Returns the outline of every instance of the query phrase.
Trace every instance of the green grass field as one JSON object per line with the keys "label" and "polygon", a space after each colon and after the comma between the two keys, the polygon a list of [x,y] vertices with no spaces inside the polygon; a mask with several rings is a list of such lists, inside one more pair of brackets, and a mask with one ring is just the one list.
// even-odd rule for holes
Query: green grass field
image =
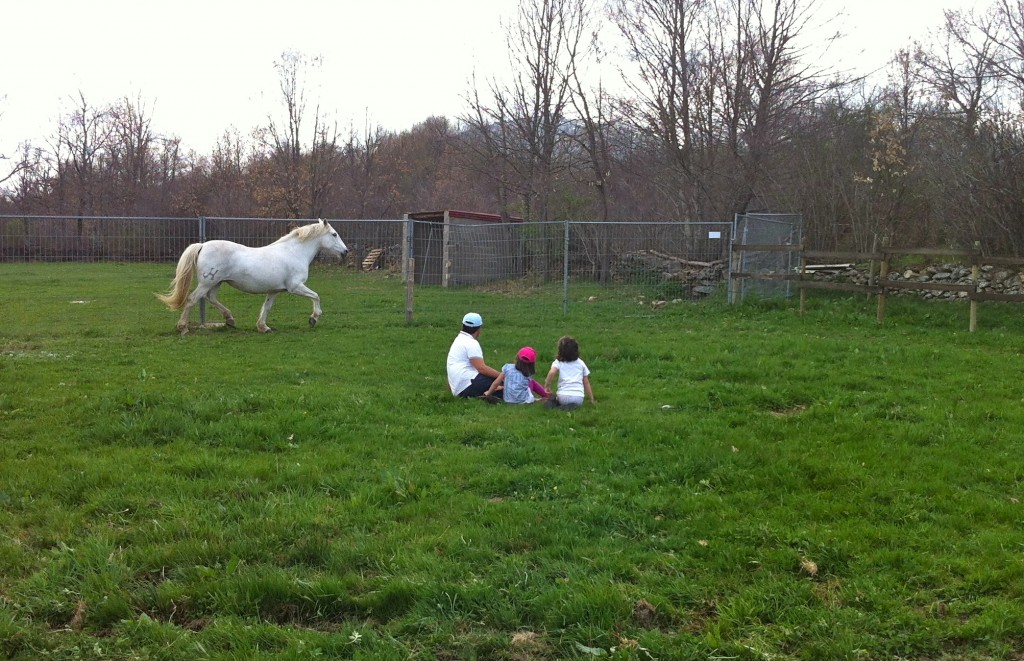
{"label": "green grass field", "polygon": [[[405,324],[405,293],[397,278],[318,266],[308,283],[322,295],[325,314],[316,330],[308,328],[309,301],[282,294],[270,317],[273,335],[255,332],[260,297],[224,291],[240,327],[175,334],[176,315],[152,297],[171,279],[172,265],[80,264],[1,264],[3,319],[0,323],[0,656],[16,659],[1018,659],[1024,658],[1024,490],[1021,308],[983,305],[979,332],[967,333],[967,305],[890,299],[884,325],[864,296],[811,295],[808,315],[799,318],[792,303],[670,305],[656,312],[609,288],[574,289],[568,316],[561,314],[561,292],[419,289],[414,324]],[[543,372],[561,334],[578,337],[598,402],[571,413],[455,400],[447,391],[443,360],[465,310],[483,313],[486,360],[499,368],[524,343],[537,347]]]}

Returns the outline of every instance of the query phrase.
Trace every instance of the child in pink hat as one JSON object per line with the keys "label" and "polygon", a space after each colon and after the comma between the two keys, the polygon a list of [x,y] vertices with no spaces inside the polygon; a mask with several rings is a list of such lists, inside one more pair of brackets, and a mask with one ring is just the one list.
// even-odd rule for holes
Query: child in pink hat
{"label": "child in pink hat", "polygon": [[501,372],[483,396],[491,403],[500,401],[494,393],[503,385],[503,401],[510,404],[523,404],[532,403],[540,399],[546,399],[548,394],[542,385],[532,378],[535,373],[537,354],[532,347],[527,346],[520,349],[517,353],[515,363],[508,363],[503,366]]}

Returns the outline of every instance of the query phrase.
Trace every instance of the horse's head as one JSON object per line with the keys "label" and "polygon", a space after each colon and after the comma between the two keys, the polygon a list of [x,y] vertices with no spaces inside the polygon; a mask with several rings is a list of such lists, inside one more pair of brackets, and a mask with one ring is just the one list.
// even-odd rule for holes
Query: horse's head
{"label": "horse's head", "polygon": [[320,239],[320,248],[333,253],[342,258],[347,254],[349,250],[338,234],[328,222],[321,218],[320,221],[323,232]]}

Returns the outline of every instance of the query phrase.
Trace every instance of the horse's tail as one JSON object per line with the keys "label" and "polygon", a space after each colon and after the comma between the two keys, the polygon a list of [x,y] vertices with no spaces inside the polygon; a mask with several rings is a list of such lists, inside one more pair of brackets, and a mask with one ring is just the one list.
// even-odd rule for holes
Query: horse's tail
{"label": "horse's tail", "polygon": [[172,309],[181,309],[184,304],[195,273],[199,253],[204,244],[195,243],[188,246],[182,254],[179,260],[174,277],[170,284],[170,291],[165,294],[157,294],[157,298]]}

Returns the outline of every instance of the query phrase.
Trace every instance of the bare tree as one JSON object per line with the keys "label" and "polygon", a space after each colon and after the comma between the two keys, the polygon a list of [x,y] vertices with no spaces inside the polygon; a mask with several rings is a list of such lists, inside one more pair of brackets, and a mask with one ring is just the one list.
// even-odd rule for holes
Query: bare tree
{"label": "bare tree", "polygon": [[340,180],[344,189],[341,199],[348,216],[360,219],[373,218],[382,218],[395,213],[395,201],[393,193],[393,181],[384,170],[380,162],[382,149],[389,138],[390,134],[367,118],[362,131],[358,132],[354,126],[350,127],[348,136],[341,148],[342,164]]}
{"label": "bare tree", "polygon": [[0,173],[0,186],[27,170],[31,167],[31,163],[26,159],[13,159],[3,154],[0,154],[0,161],[12,161],[7,168]]}
{"label": "bare tree", "polygon": [[151,173],[153,169],[153,152],[157,138],[152,129],[152,121],[147,108],[140,98],[133,102],[126,97],[109,109],[110,127],[110,159],[109,168],[117,183],[116,197],[121,200],[119,212],[127,214],[143,212],[138,206],[140,194],[151,186]]}
{"label": "bare tree", "polygon": [[[492,158],[502,159],[500,179],[503,188],[510,185],[519,198],[520,214],[532,219],[545,220],[550,218],[553,183],[564,164],[559,161],[559,150],[565,138],[563,131],[570,99],[567,63],[580,42],[582,25],[582,4],[577,0],[520,0],[517,23],[507,33],[512,77],[507,84],[492,80],[489,91],[491,101],[483,103],[477,90],[471,95],[471,113],[465,118],[466,124],[479,133],[482,144],[492,151]],[[508,213],[508,200],[504,200],[503,213]]]}
{"label": "bare tree", "polygon": [[772,181],[772,154],[786,141],[803,114],[832,87],[830,70],[807,57],[809,51],[797,44],[812,26],[818,0],[730,0],[736,35],[733,50],[721,54],[731,56],[733,65],[724,90],[729,145],[733,155],[742,166],[744,180],[735,183],[734,213],[747,212],[752,204],[770,203],[771,197],[765,186]]}
{"label": "bare tree", "polygon": [[246,142],[237,129],[226,129],[216,141],[210,158],[204,160],[206,179],[204,199],[195,211],[199,215],[206,213],[223,216],[251,216],[255,211],[248,188],[250,183],[247,173],[248,161],[250,154]]}
{"label": "bare tree", "polygon": [[315,216],[322,211],[324,197],[331,185],[337,150],[337,127],[329,122],[317,103],[312,109],[312,127],[307,140],[305,130],[309,109],[308,88],[310,75],[322,66],[322,57],[310,56],[294,51],[286,51],[275,65],[279,78],[279,88],[284,106],[284,118],[282,122],[268,115],[268,124],[260,134],[269,149],[270,166],[273,171],[272,191],[264,191],[264,200],[288,217],[294,218]]}
{"label": "bare tree", "polygon": [[[987,40],[992,41],[995,47],[991,53],[986,49],[985,54],[991,56],[991,66],[1015,88],[1022,103],[1024,103],[1024,0],[996,0],[988,12],[980,16],[973,11],[956,15],[967,28],[981,31]],[[969,47],[976,43],[966,38],[965,45]]]}
{"label": "bare tree", "polygon": [[59,185],[72,198],[66,201],[71,204],[76,215],[92,215],[97,213],[97,204],[101,197],[99,176],[102,160],[109,153],[111,133],[110,108],[94,108],[86,99],[81,90],[73,100],[77,107],[59,123],[55,150],[57,161]]}
{"label": "bare tree", "polygon": [[[587,81],[589,64],[600,64],[596,19],[587,0],[577,0],[572,12],[580,18],[573,25],[575,32],[567,41],[567,52],[566,63],[571,105],[576,117],[575,127],[568,131],[569,136],[579,147],[586,156],[590,176],[587,182],[596,193],[599,220],[606,221],[609,217],[609,193],[608,188],[612,167],[608,131],[615,121],[613,101],[599,78],[595,85]],[[589,41],[584,39],[586,33],[593,35]]]}
{"label": "bare tree", "polygon": [[[929,237],[940,237],[951,242],[969,246],[979,239],[985,248],[1018,253],[1024,243],[1024,230],[1020,222],[1018,199],[1024,194],[1018,156],[1024,148],[1019,114],[1012,101],[1024,101],[1024,3],[999,0],[986,10],[946,11],[944,23],[917,53],[918,79],[929,95],[928,104],[921,104],[916,111],[927,120],[927,139],[907,149],[910,160],[922,176],[932,213],[924,214],[918,207],[910,210],[913,216],[930,220]],[[915,182],[908,189],[922,190]]]}
{"label": "bare tree", "polygon": [[505,104],[496,102],[492,105],[483,100],[474,76],[470,98],[470,112],[461,118],[467,129],[463,136],[460,144],[463,154],[463,168],[480,176],[490,183],[498,209],[503,216],[507,217],[521,213],[512,211],[512,197],[515,178],[512,155],[514,153],[512,123],[505,115]]}
{"label": "bare tree", "polygon": [[[586,0],[578,0],[572,12],[580,18],[572,24],[576,31],[567,42],[567,58],[570,99],[576,119],[567,132],[570,138],[577,144],[585,162],[571,172],[574,176],[584,179],[586,185],[596,199],[596,221],[607,222],[610,216],[611,196],[610,186],[613,179],[613,163],[610,133],[616,121],[614,101],[600,80],[593,84],[587,82],[589,65],[600,65],[599,27],[591,6]],[[610,248],[611,240],[605,227],[596,224],[583,230],[594,247],[589,252],[597,257],[592,263],[595,279],[604,283],[611,278],[612,252]],[[593,36],[588,40],[583,39],[586,34]]]}
{"label": "bare tree", "polygon": [[996,33],[998,15],[991,12],[981,15],[963,12],[945,11],[945,25],[936,34],[930,48],[920,47],[915,55],[919,68],[917,75],[926,86],[933,91],[940,103],[950,108],[961,124],[964,135],[970,135],[975,131],[983,111],[999,94],[997,75],[1001,67],[1007,66],[1007,57],[998,55],[998,46],[992,35]]}
{"label": "bare tree", "polygon": [[680,212],[686,217],[724,217],[772,202],[772,155],[792,136],[792,127],[831,87],[832,72],[810,58],[801,41],[813,26],[818,0],[615,0],[612,16],[624,38],[630,58],[636,65],[636,72],[627,79],[634,98],[633,118],[638,128],[659,139],[675,168]]}
{"label": "bare tree", "polygon": [[[7,166],[0,170],[0,188],[8,181],[31,167],[31,162],[25,158],[13,158],[1,152],[0,153],[0,163],[7,162]],[[0,97],[0,101],[5,101],[7,97]],[[3,113],[0,111],[0,121],[3,117]]]}
{"label": "bare tree", "polygon": [[0,183],[9,182],[8,186],[3,192],[3,196],[13,209],[22,213],[47,213],[51,190],[48,184],[52,162],[45,151],[28,143],[21,143],[20,153],[17,159],[18,166]]}
{"label": "bare tree", "polygon": [[702,59],[701,52],[721,51],[721,47],[714,42],[718,35],[707,23],[711,0],[614,0],[610,9],[611,18],[624,38],[628,58],[636,68],[623,74],[632,98],[623,100],[628,119],[637,129],[654,137],[673,161],[675,181],[668,185],[677,190],[676,200],[680,205],[682,218],[699,217],[706,207],[708,197],[703,156],[713,135],[710,130],[713,119],[711,109],[716,100],[711,68]]}

